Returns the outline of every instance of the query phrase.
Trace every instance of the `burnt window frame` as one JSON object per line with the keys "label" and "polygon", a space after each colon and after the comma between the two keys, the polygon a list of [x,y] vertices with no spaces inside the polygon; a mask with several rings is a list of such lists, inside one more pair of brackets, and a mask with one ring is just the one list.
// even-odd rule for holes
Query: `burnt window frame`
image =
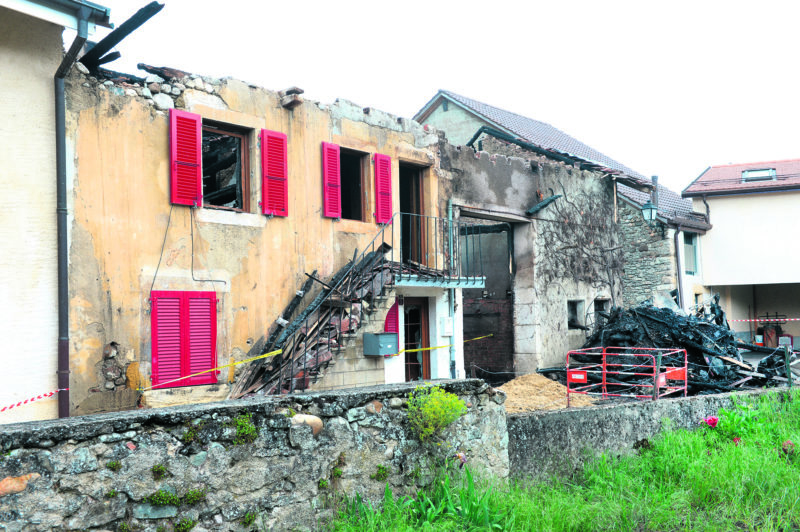
{"label": "burnt window frame", "polygon": [[[340,219],[353,221],[368,222],[369,202],[369,195],[368,180],[370,160],[370,153],[350,148],[340,145],[339,150],[340,210]],[[352,159],[358,159],[357,165],[359,173],[357,180],[359,187],[359,217],[355,218],[345,215],[345,201],[346,190],[353,180],[353,176],[348,173],[347,184],[345,182],[345,176],[343,158]],[[346,201],[349,205],[350,198]]]}
{"label": "burnt window frame", "polygon": [[[585,301],[581,299],[567,300],[567,330],[585,330]],[[575,303],[575,322],[570,321],[571,310],[571,306]]]}
{"label": "burnt window frame", "polygon": [[[207,131],[222,134],[240,139],[240,150],[241,168],[239,182],[242,204],[240,208],[206,203],[206,190],[203,182],[203,208],[216,209],[238,212],[251,212],[251,203],[250,198],[251,188],[250,184],[251,176],[251,157],[250,148],[251,142],[250,137],[253,133],[252,129],[227,123],[204,119],[202,120],[201,135],[201,153],[205,154],[203,148],[205,144],[203,134]],[[203,173],[201,180],[205,178],[205,164],[203,164]]]}

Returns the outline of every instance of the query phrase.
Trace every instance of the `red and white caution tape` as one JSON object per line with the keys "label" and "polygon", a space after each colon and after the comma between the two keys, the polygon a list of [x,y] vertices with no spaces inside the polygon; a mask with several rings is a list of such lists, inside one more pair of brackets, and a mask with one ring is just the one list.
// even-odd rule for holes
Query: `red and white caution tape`
{"label": "red and white caution tape", "polygon": [[800,318],[771,318],[767,319],[734,319],[728,321],[735,322],[779,322],[796,321],[800,321]]}
{"label": "red and white caution tape", "polygon": [[56,393],[69,390],[69,387],[64,389],[58,389],[47,393],[41,394],[32,398],[21,401],[11,405],[0,408],[0,413],[10,409],[24,405],[33,402],[37,400],[51,397],[55,395]]}

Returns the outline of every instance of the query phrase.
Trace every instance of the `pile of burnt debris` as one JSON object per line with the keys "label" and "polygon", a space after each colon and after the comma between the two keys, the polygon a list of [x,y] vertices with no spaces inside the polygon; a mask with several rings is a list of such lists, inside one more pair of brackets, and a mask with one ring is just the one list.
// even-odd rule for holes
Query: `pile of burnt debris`
{"label": "pile of burnt debris", "polygon": [[[708,310],[702,309],[694,315],[688,315],[677,309],[662,308],[647,304],[627,309],[616,307],[609,312],[600,312],[601,319],[584,345],[583,349],[600,347],[669,349],[661,363],[664,367],[677,368],[685,366],[682,349],[686,351],[687,384],[689,395],[717,393],[741,389],[785,385],[800,381],[800,365],[797,369],[791,368],[800,362],[797,358],[798,353],[783,347],[773,348],[744,343],[738,339],[730,328],[716,297]],[[628,370],[605,376],[619,385],[645,387],[649,383],[652,391],[653,377],[647,371]],[[621,364],[618,368],[642,366],[642,359],[633,356],[615,355],[606,358],[609,364]],[[597,357],[577,355],[570,356],[574,362],[590,364],[597,361]],[[601,372],[588,372],[588,384],[602,379]],[[643,350],[630,349],[627,353],[647,353]]]}

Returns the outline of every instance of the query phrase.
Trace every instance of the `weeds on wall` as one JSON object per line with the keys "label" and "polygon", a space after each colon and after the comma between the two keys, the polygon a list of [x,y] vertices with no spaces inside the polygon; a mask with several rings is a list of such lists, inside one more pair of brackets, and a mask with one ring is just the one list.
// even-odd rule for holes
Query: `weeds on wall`
{"label": "weeds on wall", "polygon": [[244,413],[237,416],[231,422],[236,430],[236,435],[234,439],[234,444],[236,445],[252,443],[258,438],[259,430],[252,422],[252,413]]}
{"label": "weeds on wall", "polygon": [[121,462],[117,460],[112,460],[114,461],[110,461],[106,464],[106,468],[114,472],[116,472],[120,470],[122,466]]}
{"label": "weeds on wall", "polygon": [[442,430],[463,415],[467,410],[466,404],[454,394],[446,391],[439,386],[428,387],[424,386],[418,386],[409,394],[407,414],[410,426],[419,439],[423,442],[439,435]]}

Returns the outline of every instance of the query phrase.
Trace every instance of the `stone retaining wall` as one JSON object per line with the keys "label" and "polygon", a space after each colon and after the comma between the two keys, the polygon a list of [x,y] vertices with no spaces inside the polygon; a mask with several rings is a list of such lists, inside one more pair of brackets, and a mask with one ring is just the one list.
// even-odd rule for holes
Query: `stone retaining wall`
{"label": "stone retaining wall", "polygon": [[[503,394],[474,379],[439,383],[447,390],[457,394],[468,405],[468,413],[446,430],[443,446],[421,445],[409,431],[404,403],[413,385],[397,385],[351,390],[116,413],[4,426],[0,439],[0,478],[33,474],[24,488],[25,478],[0,484],[0,527],[10,531],[68,530],[125,530],[169,530],[182,520],[198,521],[194,531],[252,530],[243,524],[248,513],[259,518],[255,523],[266,529],[312,529],[331,516],[330,499],[357,493],[371,500],[381,499],[387,481],[395,493],[410,493],[429,482],[435,460],[462,450],[473,467],[500,478],[508,475],[508,437]],[[182,497],[180,504],[150,505],[146,498],[163,489],[162,499]],[[259,430],[253,443],[244,442],[248,428]],[[163,465],[163,476],[157,480],[153,467]],[[199,501],[191,503],[192,496],[202,495]]]}
{"label": "stone retaining wall", "polygon": [[[568,475],[601,452],[618,455],[632,452],[635,443],[644,439],[653,437],[667,425],[673,428],[697,428],[702,418],[717,414],[721,408],[730,408],[734,404],[730,393],[682,398],[554,411],[509,415],[507,422],[509,434],[509,457],[513,476],[540,478],[555,474]],[[735,394],[740,397],[755,396],[770,393],[770,389]]]}

